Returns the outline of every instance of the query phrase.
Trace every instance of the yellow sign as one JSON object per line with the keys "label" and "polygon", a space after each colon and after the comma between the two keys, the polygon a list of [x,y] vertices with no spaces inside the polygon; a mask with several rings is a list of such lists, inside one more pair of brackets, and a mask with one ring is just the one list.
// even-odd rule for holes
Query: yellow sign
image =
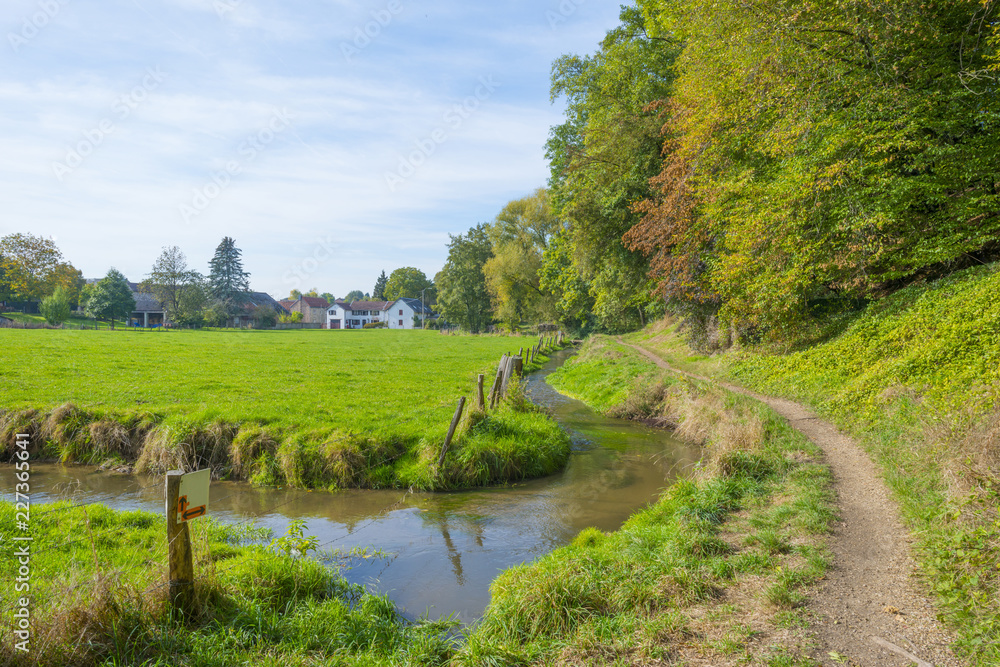
{"label": "yellow sign", "polygon": [[181,478],[177,510],[177,522],[186,522],[206,515],[208,506],[211,475],[211,469],[204,469],[196,472],[185,474]]}

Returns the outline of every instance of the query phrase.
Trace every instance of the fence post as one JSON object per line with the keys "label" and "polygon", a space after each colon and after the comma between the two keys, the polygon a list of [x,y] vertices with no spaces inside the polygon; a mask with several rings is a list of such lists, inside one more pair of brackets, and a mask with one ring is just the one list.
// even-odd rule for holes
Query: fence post
{"label": "fence post", "polygon": [[523,358],[520,356],[514,358],[513,363],[513,372],[519,377],[523,377]]}
{"label": "fence post", "polygon": [[455,413],[452,420],[445,440],[441,452],[438,463],[439,468],[443,463],[448,449],[450,445],[455,431],[461,418],[464,408],[466,399],[463,395],[460,399]]}
{"label": "fence post", "polygon": [[175,470],[166,473],[166,515],[169,561],[168,571],[169,575],[169,594],[172,604],[183,611],[189,610],[193,599],[194,569],[189,529],[187,522],[177,522],[179,493],[183,471]]}
{"label": "fence post", "polygon": [[478,408],[481,412],[485,410],[484,385],[484,374],[479,374],[477,381],[477,390]]}

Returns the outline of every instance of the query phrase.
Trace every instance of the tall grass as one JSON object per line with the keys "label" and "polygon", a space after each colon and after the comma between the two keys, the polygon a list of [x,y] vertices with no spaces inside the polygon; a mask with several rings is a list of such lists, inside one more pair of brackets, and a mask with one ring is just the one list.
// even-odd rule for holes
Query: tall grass
{"label": "tall grass", "polygon": [[[265,530],[235,530],[205,519],[192,524],[196,571],[194,610],[182,617],[169,606],[165,585],[166,532],[163,517],[143,512],[116,512],[98,505],[78,509],[64,502],[37,509],[31,522],[36,551],[31,560],[32,640],[28,654],[14,649],[11,617],[5,613],[0,624],[0,664],[19,666],[162,665],[190,664],[207,666],[340,664],[345,665],[444,665],[454,649],[450,622],[405,621],[387,598],[370,594],[314,560],[288,557],[254,542],[268,537]],[[14,526],[14,506],[5,502],[0,505],[0,532],[10,535]],[[11,600],[13,583],[3,580],[3,600]]]}

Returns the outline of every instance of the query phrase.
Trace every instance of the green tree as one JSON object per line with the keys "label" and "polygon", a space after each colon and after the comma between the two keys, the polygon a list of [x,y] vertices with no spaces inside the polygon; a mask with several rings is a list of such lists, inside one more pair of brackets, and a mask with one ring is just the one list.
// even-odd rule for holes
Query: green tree
{"label": "green tree", "polygon": [[188,269],[185,255],[178,246],[163,247],[162,253],[154,263],[151,273],[141,285],[141,290],[152,295],[163,304],[169,320],[178,321],[183,293],[193,284],[200,283],[202,278],[198,273]]}
{"label": "green tree", "polygon": [[106,276],[93,286],[87,300],[87,311],[90,316],[96,319],[109,321],[112,330],[116,319],[125,320],[134,311],[136,304],[131,290],[124,276],[112,267]]}
{"label": "green tree", "polygon": [[386,289],[388,282],[388,277],[383,269],[376,282],[372,292],[372,298],[377,301],[382,301],[386,300]]}
{"label": "green tree", "polygon": [[356,301],[362,300],[365,298],[365,294],[360,290],[352,290],[346,295],[344,300],[349,303]]}
{"label": "green tree", "polygon": [[450,237],[448,258],[443,268],[437,275],[434,281],[438,291],[438,303],[443,317],[450,322],[456,323],[471,333],[479,333],[487,327],[491,320],[491,303],[483,267],[493,257],[492,246],[484,223],[470,229],[466,234]]}
{"label": "green tree", "polygon": [[70,305],[68,296],[64,288],[58,286],[54,293],[50,296],[43,299],[40,305],[40,311],[47,323],[54,326],[61,324],[70,318]]}
{"label": "green tree", "polygon": [[273,328],[278,320],[278,313],[271,307],[264,305],[260,305],[253,309],[252,317],[255,329]]}
{"label": "green tree", "polygon": [[220,304],[228,319],[236,315],[243,309],[247,302],[250,290],[249,281],[249,273],[244,271],[241,256],[242,252],[235,244],[234,238],[224,237],[217,248],[210,263],[209,290],[212,297]]}
{"label": "green tree", "polygon": [[318,290],[314,287],[307,292],[302,295],[303,296],[308,297],[315,298],[319,297]]}
{"label": "green tree", "polygon": [[559,320],[567,329],[584,330],[589,328],[594,318],[593,313],[594,301],[589,284],[576,264],[572,233],[567,230],[559,230],[551,239],[543,254],[542,265],[539,271],[540,288],[554,296],[556,300],[555,307],[558,313]]}
{"label": "green tree", "polygon": [[24,301],[39,301],[53,291],[56,286],[51,283],[52,275],[56,271],[62,260],[62,254],[51,239],[29,234],[15,233],[0,238],[0,261],[2,261],[7,289],[13,299]]}
{"label": "green tree", "polygon": [[297,289],[292,289],[289,295],[288,300],[292,301],[296,301],[302,297],[302,292]]}
{"label": "green tree", "polygon": [[413,267],[403,267],[395,270],[389,276],[384,292],[385,300],[390,301],[406,297],[420,299],[422,290],[424,296],[423,300],[425,304],[432,304],[436,302],[436,297],[433,284],[422,271]]}
{"label": "green tree", "polygon": [[551,236],[562,226],[551,207],[547,191],[540,188],[531,196],[509,202],[486,229],[493,249],[493,257],[488,260],[483,269],[491,299],[495,318],[505,323],[513,330],[524,320],[540,320],[555,316],[554,299],[540,288],[540,271],[542,264],[542,257]]}
{"label": "green tree", "polygon": [[180,288],[178,296],[177,310],[173,318],[175,324],[187,327],[202,327],[206,322],[205,310],[209,303],[210,297],[207,285],[203,276],[194,272],[191,280]]}
{"label": "green tree", "polygon": [[336,300],[335,296],[331,293],[327,292],[325,292],[319,296],[321,296],[321,297],[331,304],[335,302]]}
{"label": "green tree", "polygon": [[[560,318],[582,322],[584,309],[594,314],[598,327],[611,331],[629,330],[642,324],[645,310],[657,299],[649,288],[647,273],[650,264],[643,253],[623,245],[623,236],[641,219],[632,204],[651,195],[649,179],[657,174],[662,164],[661,102],[673,93],[674,65],[680,47],[669,41],[649,37],[640,11],[626,6],[620,14],[621,25],[608,33],[593,56],[564,55],[553,63],[551,97],[566,99],[566,122],[552,129],[546,147],[551,171],[550,186],[553,209],[569,226],[556,255],[550,255],[545,284],[558,293]],[[557,274],[563,269],[570,273],[561,279]],[[579,292],[585,285],[591,299]]]}

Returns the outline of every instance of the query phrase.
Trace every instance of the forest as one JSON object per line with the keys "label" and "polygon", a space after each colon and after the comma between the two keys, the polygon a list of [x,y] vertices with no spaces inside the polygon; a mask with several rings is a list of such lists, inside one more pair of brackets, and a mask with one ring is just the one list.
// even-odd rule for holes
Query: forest
{"label": "forest", "polygon": [[551,97],[566,102],[565,122],[551,129],[546,151],[552,173],[545,187],[504,207],[496,218],[451,238],[448,261],[435,280],[444,317],[477,331],[493,319],[513,328],[525,320],[555,320],[575,331],[623,332],[637,328],[667,311],[684,318],[695,345],[713,346],[720,330],[740,340],[793,340],[828,315],[853,309],[910,285],[994,260],[1000,255],[1000,204],[998,3],[991,0],[918,1],[854,0],[642,0],[621,10],[621,22],[590,56],[565,55],[552,64]]}

